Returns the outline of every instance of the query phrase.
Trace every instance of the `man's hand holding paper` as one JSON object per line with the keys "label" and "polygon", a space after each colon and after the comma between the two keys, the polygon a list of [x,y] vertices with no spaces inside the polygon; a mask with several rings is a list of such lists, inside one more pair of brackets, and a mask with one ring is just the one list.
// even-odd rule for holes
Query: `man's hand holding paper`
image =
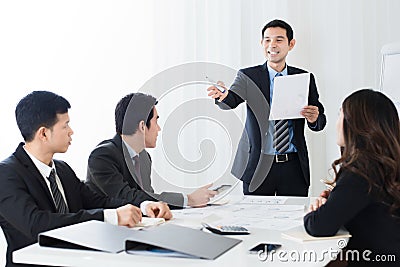
{"label": "man's hand holding paper", "polygon": [[310,79],[310,74],[306,73],[300,74],[276,77],[274,81],[274,87],[269,120],[293,119],[305,117],[309,123],[313,123],[317,120],[319,112],[317,106],[308,106],[308,95]]}
{"label": "man's hand holding paper", "polygon": [[309,105],[311,106],[305,106],[301,112],[300,114],[304,116],[309,123],[315,123],[318,118],[319,112],[319,111],[318,107]]}

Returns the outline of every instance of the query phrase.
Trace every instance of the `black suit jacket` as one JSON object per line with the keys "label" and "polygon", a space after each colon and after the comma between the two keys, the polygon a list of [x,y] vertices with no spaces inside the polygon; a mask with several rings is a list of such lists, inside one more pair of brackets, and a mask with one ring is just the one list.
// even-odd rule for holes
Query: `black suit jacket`
{"label": "black suit jacket", "polygon": [[86,183],[94,190],[98,192],[106,195],[125,199],[138,206],[145,200],[158,201],[163,201],[175,207],[183,207],[183,196],[181,193],[167,192],[163,192],[160,194],[156,194],[151,186],[151,159],[148,153],[144,150],[139,154],[141,174],[143,189],[139,186],[136,178],[133,164],[126,147],[123,143],[121,136],[117,134],[113,139],[106,140],[100,143],[92,152],[89,157]]}
{"label": "black suit jacket", "polygon": [[57,173],[61,181],[70,213],[64,214],[57,213],[53,199],[43,177],[23,148],[24,143],[21,143],[12,155],[0,163],[0,224],[4,233],[8,244],[7,251],[7,266],[23,266],[12,263],[11,259],[13,251],[37,242],[38,234],[44,231],[90,220],[104,221],[103,208],[115,208],[127,203],[126,201],[105,197],[95,193],[86,186],[76,176],[73,170],[63,161],[54,160]]}
{"label": "black suit jacket", "polygon": [[[254,175],[266,175],[265,171],[260,171],[263,167],[258,164],[265,145],[265,135],[268,131],[268,124],[270,96],[270,80],[266,62],[265,64],[240,70],[231,87],[228,96],[220,103],[216,103],[223,109],[230,109],[235,108],[240,104],[245,101],[247,106],[247,116],[243,133],[240,141],[238,147],[231,174],[249,184]],[[305,181],[309,186],[310,182],[310,176],[308,152],[304,135],[305,118],[293,119],[293,126],[294,136],[292,141],[297,150]],[[308,104],[319,107],[319,115],[316,123],[313,128],[308,122],[309,128],[314,131],[320,131],[326,126],[326,118],[323,105],[319,101],[319,97],[313,74],[310,77]],[[306,73],[306,71],[295,67],[288,66],[288,75]]]}
{"label": "black suit jacket", "polygon": [[[360,261],[352,260],[349,255],[349,266],[400,266],[400,209],[397,209],[394,217],[390,212],[388,203],[392,203],[392,199],[387,199],[386,203],[377,197],[381,190],[374,186],[370,186],[367,180],[359,175],[348,171],[342,171],[335,187],[330,194],[327,202],[315,211],[308,213],[304,218],[304,225],[307,232],[313,236],[334,236],[343,225],[349,231],[352,236],[347,245],[346,249],[351,250],[358,250],[360,257]],[[388,255],[396,255],[396,262],[384,261],[380,262],[374,261],[376,255],[385,255],[389,260]],[[372,254],[365,254],[371,261],[367,261],[362,257],[364,250],[370,250]],[[380,181],[373,181],[377,184],[381,184]],[[374,176],[370,178],[374,180]]]}

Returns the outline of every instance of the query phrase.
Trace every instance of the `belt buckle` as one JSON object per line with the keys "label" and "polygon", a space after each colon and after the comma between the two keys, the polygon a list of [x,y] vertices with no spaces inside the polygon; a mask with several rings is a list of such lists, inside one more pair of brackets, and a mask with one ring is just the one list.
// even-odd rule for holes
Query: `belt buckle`
{"label": "belt buckle", "polygon": [[275,155],[275,160],[277,163],[286,162],[288,161],[288,155],[286,154],[279,154]]}

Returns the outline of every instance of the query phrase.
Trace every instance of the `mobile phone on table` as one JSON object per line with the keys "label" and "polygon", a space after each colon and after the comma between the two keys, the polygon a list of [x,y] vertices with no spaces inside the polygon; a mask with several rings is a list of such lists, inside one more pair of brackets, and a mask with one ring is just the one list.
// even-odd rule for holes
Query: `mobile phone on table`
{"label": "mobile phone on table", "polygon": [[267,253],[273,250],[276,250],[281,247],[281,244],[264,243],[260,243],[249,249],[249,253],[254,254],[258,254],[260,250],[261,251],[265,253],[266,251]]}

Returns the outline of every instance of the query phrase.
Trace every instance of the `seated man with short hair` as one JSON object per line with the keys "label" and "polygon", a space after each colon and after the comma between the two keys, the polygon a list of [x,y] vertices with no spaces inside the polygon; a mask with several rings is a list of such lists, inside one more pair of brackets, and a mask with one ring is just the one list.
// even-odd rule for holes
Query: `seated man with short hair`
{"label": "seated man with short hair", "polygon": [[68,110],[71,104],[64,98],[48,91],[35,91],[24,97],[18,104],[15,111],[17,123],[25,142],[20,144],[12,155],[0,163],[0,223],[8,244],[7,253],[7,266],[24,266],[12,263],[12,255],[13,251],[37,242],[39,233],[49,230],[73,224],[91,220],[103,221],[117,225],[132,227],[142,219],[142,213],[151,217],[162,217],[169,219],[173,216],[165,203],[146,202],[140,203],[141,209],[132,205],[126,200],[108,197],[95,193],[77,178],[74,172],[65,162],[53,159],[54,153],[65,153],[71,143],[71,136],[73,132],[69,125],[69,119]]}
{"label": "seated man with short hair", "polygon": [[157,101],[153,96],[140,93],[132,93],[122,98],[118,103],[115,110],[115,116],[116,134],[113,139],[102,141],[91,153],[88,160],[88,167],[86,183],[95,191],[109,196],[123,198],[133,201],[154,200],[161,200],[175,207],[183,207],[187,206],[198,207],[206,205],[209,201],[211,197],[215,196],[218,192],[208,189],[212,184],[204,186],[187,195],[175,192],[163,192],[160,194],[155,194],[151,184],[151,160],[149,155],[145,148],[154,148],[160,128],[157,121],[159,116],[155,107]]}

